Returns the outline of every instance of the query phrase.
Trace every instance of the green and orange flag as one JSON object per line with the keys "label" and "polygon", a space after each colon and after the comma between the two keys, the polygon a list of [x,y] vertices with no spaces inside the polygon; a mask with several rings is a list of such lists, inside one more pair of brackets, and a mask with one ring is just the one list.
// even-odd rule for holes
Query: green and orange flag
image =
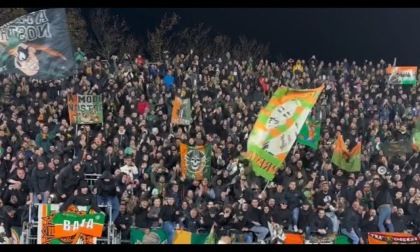
{"label": "green and orange flag", "polygon": [[171,123],[175,125],[189,125],[192,123],[191,106],[190,98],[182,99],[179,97],[175,97],[175,99],[173,103],[173,108],[171,118]]}
{"label": "green and orange flag", "polygon": [[344,141],[342,134],[338,133],[332,158],[332,163],[336,165],[340,169],[351,173],[356,172],[360,172],[361,168],[361,142],[358,142],[354,148],[350,152],[348,149]]}
{"label": "green and orange flag", "polygon": [[319,139],[320,141],[321,135],[321,125],[320,121],[316,120],[309,116],[301,130],[297,140],[298,144],[302,144],[312,148],[313,149],[318,149]]}
{"label": "green and orange flag", "polygon": [[54,216],[53,221],[55,225],[55,237],[57,238],[70,237],[75,235],[80,234],[88,235],[94,237],[101,237],[102,235],[103,227],[105,219],[105,215],[101,213],[97,213],[82,215],[75,213],[70,212],[68,213],[58,213]]}
{"label": "green and orange flag", "polygon": [[205,178],[210,179],[211,175],[211,145],[195,146],[189,146],[185,144],[180,144],[180,152],[181,164],[180,162],[181,170],[181,174],[188,179],[201,181]]}
{"label": "green and orange flag", "polygon": [[273,179],[277,171],[283,163],[288,153],[295,142],[300,131],[323,89],[324,85],[315,89],[301,90],[297,90],[286,87],[280,87],[274,94],[267,105],[261,110],[248,140],[248,152],[243,155],[252,165],[254,171],[257,175],[261,176],[270,181]]}

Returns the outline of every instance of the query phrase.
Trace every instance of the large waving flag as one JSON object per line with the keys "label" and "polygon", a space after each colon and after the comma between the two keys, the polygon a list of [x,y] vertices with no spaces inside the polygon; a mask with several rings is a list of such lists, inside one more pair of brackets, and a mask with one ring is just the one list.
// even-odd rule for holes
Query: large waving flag
{"label": "large waving flag", "polygon": [[248,140],[248,152],[243,156],[250,161],[256,174],[261,176],[271,181],[282,164],[295,141],[312,108],[316,102],[325,85],[320,87],[315,89],[303,90],[297,90],[285,87],[281,87],[276,91],[266,107],[261,110],[250,136]]}
{"label": "large waving flag", "polygon": [[301,130],[297,140],[299,144],[302,144],[310,147],[316,150],[318,147],[319,142],[321,135],[321,125],[320,121],[315,120],[311,117],[308,117],[304,125]]}
{"label": "large waving flag", "polygon": [[33,12],[18,18],[0,27],[0,73],[14,73],[38,79],[44,79],[63,78],[72,75],[75,63],[73,53],[73,47],[71,42],[64,8],[58,9],[49,9]]}
{"label": "large waving flag", "polygon": [[334,152],[332,158],[332,163],[339,167],[338,168],[348,172],[359,172],[361,169],[361,142],[357,143],[355,147],[350,151],[348,149],[340,132],[338,134],[335,144]]}

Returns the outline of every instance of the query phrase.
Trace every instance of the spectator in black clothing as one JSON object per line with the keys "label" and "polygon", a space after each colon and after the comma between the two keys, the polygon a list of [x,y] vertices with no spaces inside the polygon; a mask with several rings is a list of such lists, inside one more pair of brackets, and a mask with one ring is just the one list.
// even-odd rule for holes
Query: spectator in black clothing
{"label": "spectator in black clothing", "polygon": [[98,213],[102,211],[100,209],[98,206],[96,198],[90,191],[88,185],[86,181],[81,181],[78,189],[76,193],[77,194],[72,194],[60,207],[59,211],[62,212],[66,210],[69,206],[73,204],[79,206],[90,206],[94,211]]}
{"label": "spectator in black clothing", "polygon": [[315,216],[314,212],[312,207],[308,201],[303,202],[303,203],[299,213],[298,230],[299,233],[305,233],[305,237],[309,237],[310,237],[311,229],[311,223]]}
{"label": "spectator in black clothing", "polygon": [[326,213],[326,215],[330,218],[333,223],[333,232],[336,233],[338,232],[338,221],[337,217],[332,210],[334,210],[333,207],[336,203],[336,198],[332,191],[330,189],[329,183],[325,181],[321,183],[321,191],[317,192],[314,196],[314,206],[316,210],[320,209],[324,209]]}
{"label": "spectator in black clothing", "polygon": [[398,208],[396,213],[394,213],[391,215],[391,219],[394,227],[394,231],[398,233],[407,233],[407,231],[409,228],[410,223],[412,222],[412,218],[411,217],[404,214],[404,210],[402,208]]}
{"label": "spectator in black clothing", "polygon": [[360,238],[359,226],[361,217],[358,211],[360,206],[359,202],[355,200],[352,204],[351,208],[347,209],[344,215],[344,223],[342,223],[341,232],[342,234],[346,236],[352,240],[352,244],[359,244]]}
{"label": "spectator in black clothing", "polygon": [[248,222],[244,216],[244,212],[240,210],[235,214],[235,215],[232,221],[232,228],[235,229],[240,236],[243,236],[243,239],[244,243],[251,244],[253,241],[253,234],[250,230],[250,229],[253,225],[253,224]]}
{"label": "spectator in black clothing", "polygon": [[117,229],[121,234],[121,239],[124,240],[129,240],[130,238],[130,227],[132,226],[133,222],[133,220],[130,214],[127,213],[127,208],[125,204],[121,204],[120,207],[120,211],[114,223]]}
{"label": "spectator in black clothing", "polygon": [[44,204],[48,202],[49,197],[53,187],[54,181],[53,175],[50,169],[45,165],[44,161],[38,160],[37,167],[32,170],[31,179],[31,185],[32,189],[31,198],[34,204],[40,203]]}
{"label": "spectator in black clothing", "polygon": [[268,233],[269,233],[269,229],[265,226],[267,226],[267,221],[264,216],[263,212],[259,207],[259,199],[253,199],[251,202],[251,206],[248,210],[245,215],[245,217],[249,222],[253,224],[253,225],[250,229],[251,231],[255,233],[258,239],[258,242],[264,244],[264,240]]}
{"label": "spectator in black clothing", "polygon": [[120,205],[117,195],[119,188],[117,186],[117,182],[110,172],[107,170],[105,170],[100,177],[96,182],[94,191],[97,196],[98,205],[101,206],[105,205],[107,206],[111,206],[111,219],[113,223],[118,216]]}
{"label": "spectator in black clothing", "polygon": [[167,199],[167,205],[162,206],[161,210],[159,214],[159,223],[163,225],[163,228],[168,238],[167,237],[168,244],[172,244],[174,237],[176,225],[177,226],[179,225],[176,223],[178,218],[179,212],[174,205],[174,199],[172,196],[168,196]]}
{"label": "spectator in black clothing", "polygon": [[147,217],[148,212],[149,208],[149,203],[147,199],[146,198],[142,198],[138,201],[140,202],[134,207],[133,212],[135,219],[134,218],[134,223],[136,227],[146,229],[150,228],[150,223],[148,218]]}
{"label": "spectator in black clothing", "polygon": [[285,199],[288,203],[288,209],[290,209],[292,214],[292,223],[290,223],[291,226],[287,229],[297,232],[298,230],[297,223],[298,225],[299,212],[301,204],[306,200],[306,198],[302,191],[297,189],[296,186],[296,182],[292,181],[289,184],[289,189],[285,194]]}
{"label": "spectator in black clothing", "polygon": [[288,203],[286,200],[282,200],[279,205],[280,205],[280,207],[274,209],[272,214],[271,216],[271,220],[274,225],[276,224],[279,225],[281,229],[288,229],[290,226],[292,219],[292,214],[289,208],[288,207]]}
{"label": "spectator in black clothing", "polygon": [[21,192],[17,189],[15,189],[16,187],[12,185],[9,185],[9,186],[6,190],[3,196],[3,203],[16,209],[17,209],[21,206],[25,205],[26,199],[23,197]]}
{"label": "spectator in black clothing", "polygon": [[376,210],[374,209],[370,209],[369,212],[365,213],[361,221],[360,226],[361,232],[360,243],[363,244],[367,244],[368,242],[368,233],[371,232],[378,232],[379,230],[377,223],[378,222],[378,218],[376,214]]}
{"label": "spectator in black clothing", "polygon": [[58,174],[57,185],[57,193],[58,191],[60,201],[63,202],[67,200],[71,195],[73,195],[79,186],[81,181],[84,181],[85,177],[83,171],[79,162],[77,161],[73,161],[70,166],[63,168],[59,175]]}
{"label": "spectator in black clothing", "polygon": [[233,213],[231,208],[229,207],[225,207],[223,210],[223,211],[219,217],[218,223],[219,231],[219,236],[224,236],[229,235],[229,231],[231,228],[231,221],[233,217]]}
{"label": "spectator in black clothing", "polygon": [[314,234],[318,236],[325,236],[330,234],[333,233],[333,225],[331,220],[326,214],[324,209],[318,209],[318,212],[316,217],[311,221],[309,237],[308,235],[307,237],[305,233],[305,240],[310,240],[310,235]]}
{"label": "spectator in black clothing", "polygon": [[190,210],[189,214],[185,219],[183,222],[183,224],[184,228],[188,230],[189,232],[196,233],[201,227],[201,222],[205,223],[204,222],[198,214],[198,213],[197,209],[194,208]]}
{"label": "spectator in black clothing", "polygon": [[5,237],[8,239],[8,243],[11,244],[13,244],[12,231],[12,227],[15,226],[16,226],[17,217],[16,216],[16,211],[13,207],[9,207],[7,210],[3,224],[5,233]]}
{"label": "spectator in black clothing", "polygon": [[391,220],[391,216],[392,208],[391,210],[392,202],[392,197],[390,191],[389,181],[391,176],[387,177],[383,176],[383,182],[379,179],[375,179],[373,184],[376,189],[376,193],[374,199],[374,203],[378,213],[378,225],[380,232],[385,232],[387,231],[384,225],[385,223],[389,232],[394,232],[394,228]]}
{"label": "spectator in black clothing", "polygon": [[23,168],[17,168],[16,173],[15,175],[10,176],[10,177],[7,181],[8,187],[19,192],[19,196],[17,196],[29,205],[33,203],[29,200],[30,188],[30,176],[28,176],[26,170]]}
{"label": "spectator in black clothing", "polygon": [[218,214],[219,212],[217,208],[215,207],[211,207],[213,208],[209,208],[209,210],[204,213],[203,218],[203,222],[202,227],[206,229],[207,232],[211,232],[210,231],[214,224],[218,222]]}

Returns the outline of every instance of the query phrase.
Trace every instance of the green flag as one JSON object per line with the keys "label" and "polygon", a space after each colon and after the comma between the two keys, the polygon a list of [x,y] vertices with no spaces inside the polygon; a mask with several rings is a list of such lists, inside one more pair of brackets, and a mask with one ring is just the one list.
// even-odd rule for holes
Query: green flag
{"label": "green flag", "polygon": [[316,150],[318,147],[319,142],[321,135],[321,122],[317,121],[310,117],[308,117],[300,132],[299,137],[298,135],[297,142],[300,144],[302,144],[312,148]]}
{"label": "green flag", "polygon": [[167,236],[163,229],[162,228],[154,229],[149,229],[148,233],[145,232],[144,229],[136,228],[131,228],[130,235],[131,240],[131,244],[166,244],[167,242]]}
{"label": "green flag", "polygon": [[195,146],[189,146],[185,144],[180,144],[181,169],[181,173],[189,179],[196,180],[200,180],[200,181],[204,178],[210,179],[211,175],[211,145]]}
{"label": "green flag", "polygon": [[331,160],[333,164],[335,164],[338,168],[351,173],[356,172],[360,172],[361,168],[361,145],[360,141],[351,151],[348,151],[347,147],[341,134],[339,134],[336,141],[333,155]]}

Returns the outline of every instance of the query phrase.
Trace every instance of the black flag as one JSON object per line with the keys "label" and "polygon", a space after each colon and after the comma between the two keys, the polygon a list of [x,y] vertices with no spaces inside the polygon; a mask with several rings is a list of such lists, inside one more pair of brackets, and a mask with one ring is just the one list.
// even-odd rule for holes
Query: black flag
{"label": "black flag", "polygon": [[33,12],[18,18],[0,27],[0,73],[15,73],[37,79],[42,79],[63,78],[72,75],[75,65],[72,45],[69,34],[66,16],[65,9],[62,8],[58,9],[49,9]]}

